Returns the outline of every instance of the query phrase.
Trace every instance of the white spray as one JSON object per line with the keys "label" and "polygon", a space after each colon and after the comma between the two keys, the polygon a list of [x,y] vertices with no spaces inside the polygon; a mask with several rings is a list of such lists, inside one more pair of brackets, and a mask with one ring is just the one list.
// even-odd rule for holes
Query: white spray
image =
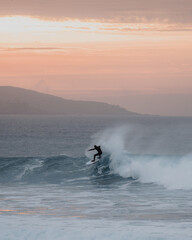
{"label": "white spray", "polygon": [[92,145],[101,145],[103,151],[110,155],[110,167],[113,172],[125,178],[131,177],[138,180],[143,183],[155,183],[163,185],[167,188],[172,189],[192,189],[192,155],[184,156],[178,156],[144,155],[140,154],[138,155],[134,155],[124,148],[129,145],[129,140],[130,142],[129,134],[131,130],[129,126],[123,126],[110,129],[107,129],[101,132],[96,134],[92,137],[93,141]]}

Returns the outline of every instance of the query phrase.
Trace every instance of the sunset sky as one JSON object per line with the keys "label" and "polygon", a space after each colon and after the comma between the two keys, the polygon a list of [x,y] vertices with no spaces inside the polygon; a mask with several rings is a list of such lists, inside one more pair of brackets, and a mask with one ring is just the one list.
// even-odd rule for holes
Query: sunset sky
{"label": "sunset sky", "polygon": [[70,99],[100,101],[119,105],[132,111],[149,114],[172,115],[187,115],[192,116],[192,0],[186,0],[96,0],[32,0],[8,0],[4,1],[0,0],[0,85],[20,87],[39,91]]}

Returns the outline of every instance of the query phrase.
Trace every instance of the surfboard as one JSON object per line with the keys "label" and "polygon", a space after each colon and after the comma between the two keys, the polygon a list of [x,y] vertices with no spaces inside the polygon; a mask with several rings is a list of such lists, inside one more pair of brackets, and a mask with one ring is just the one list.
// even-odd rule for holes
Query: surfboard
{"label": "surfboard", "polygon": [[96,159],[93,163],[92,160],[89,161],[85,164],[88,166],[94,164],[100,160],[101,159]]}

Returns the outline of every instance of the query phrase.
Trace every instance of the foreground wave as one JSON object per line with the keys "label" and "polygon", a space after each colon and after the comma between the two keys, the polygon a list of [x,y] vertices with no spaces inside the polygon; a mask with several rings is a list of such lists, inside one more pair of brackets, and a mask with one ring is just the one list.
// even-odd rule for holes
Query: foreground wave
{"label": "foreground wave", "polygon": [[180,157],[182,156],[171,156],[149,155],[142,155],[130,154],[124,151],[123,153],[116,155],[105,154],[99,162],[87,168],[85,164],[89,159],[86,157],[77,158],[64,155],[45,158],[32,157],[12,158],[0,158],[0,183],[10,182],[41,183],[50,183],[55,184],[64,182],[77,181],[80,179],[100,179],[104,181],[109,177],[111,182],[121,178],[125,180],[136,180],[141,183],[154,183],[159,184],[171,189],[192,189],[192,177],[191,173],[192,165],[192,157],[191,155]]}
{"label": "foreground wave", "polygon": [[20,182],[21,181],[31,183],[59,183],[63,181],[63,179],[77,178],[84,175],[84,170],[83,165],[84,167],[85,158],[73,158],[68,156],[62,155],[64,156],[55,156],[46,158],[38,157],[30,157],[8,158],[0,158],[0,182],[11,182],[16,181]]}

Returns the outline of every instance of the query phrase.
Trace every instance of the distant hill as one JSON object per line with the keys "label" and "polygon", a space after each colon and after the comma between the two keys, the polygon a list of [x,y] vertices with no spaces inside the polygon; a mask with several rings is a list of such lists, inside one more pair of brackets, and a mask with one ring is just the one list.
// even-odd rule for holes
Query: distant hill
{"label": "distant hill", "polygon": [[112,105],[105,103],[96,102],[88,101],[83,101],[67,100],[62,98],[47,94],[40,93],[35,91],[20,88],[5,86],[0,86],[0,114],[54,114],[77,115],[136,115],[136,113],[130,112],[118,106]]}

